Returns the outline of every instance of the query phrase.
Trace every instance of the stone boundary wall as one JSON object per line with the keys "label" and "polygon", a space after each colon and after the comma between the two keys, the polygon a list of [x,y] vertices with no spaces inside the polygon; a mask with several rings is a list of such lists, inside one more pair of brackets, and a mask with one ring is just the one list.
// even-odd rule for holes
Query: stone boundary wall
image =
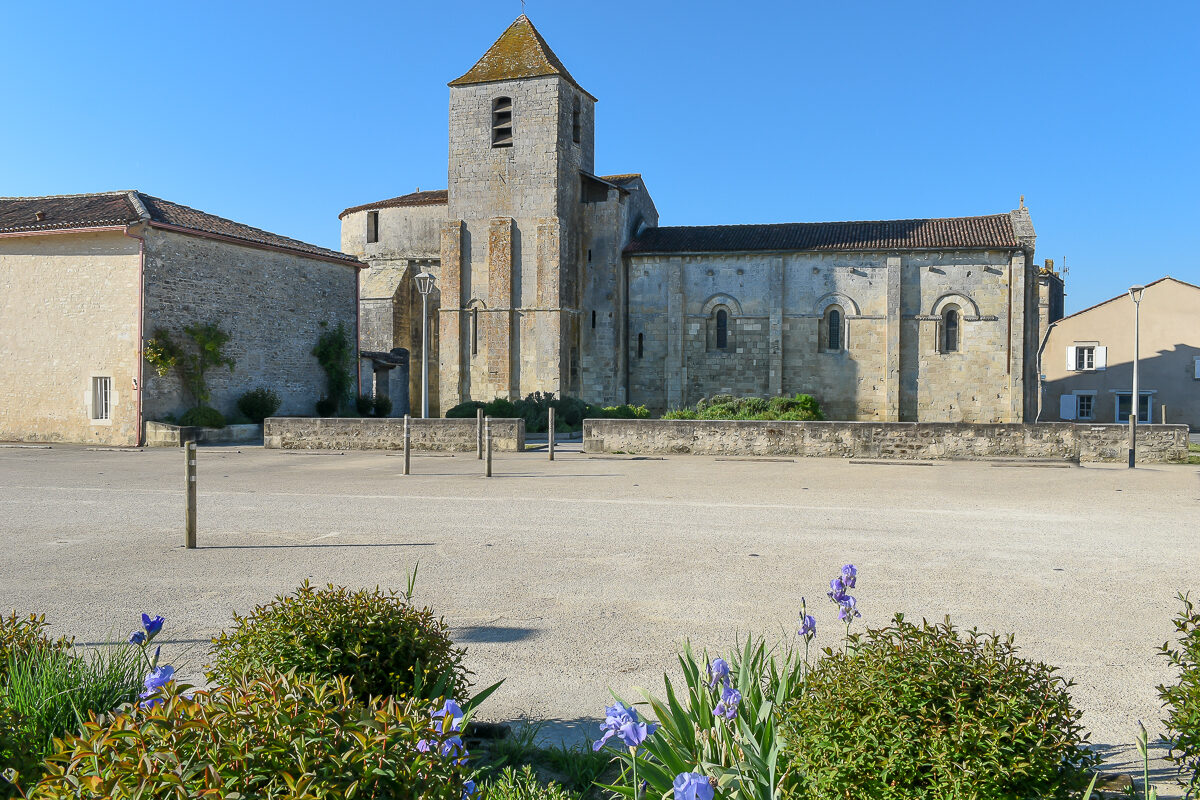
{"label": "stone boundary wall", "polygon": [[198,426],[181,426],[147,420],[144,424],[144,433],[143,442],[146,447],[180,447],[189,440],[201,444],[230,443],[257,443],[263,439],[263,425],[245,424],[228,425],[224,428],[209,428]]}
{"label": "stone boundary wall", "polygon": [[[264,447],[271,449],[358,450],[403,450],[404,418],[304,418],[274,417],[264,421]],[[422,451],[471,452],[476,451],[477,431],[475,419],[410,418],[411,449]],[[492,418],[491,425],[494,451],[525,451],[525,420],[511,418]]]}
{"label": "stone boundary wall", "polygon": [[[1128,426],[1116,424],[1099,425],[1064,423],[1022,424],[828,422],[657,420],[584,420],[584,453],[684,454],[734,456],[814,456],[852,458],[940,459],[1027,458],[1073,461],[1124,462],[1127,458]],[[1188,427],[1184,425],[1142,425],[1138,427],[1138,463],[1187,462]]]}

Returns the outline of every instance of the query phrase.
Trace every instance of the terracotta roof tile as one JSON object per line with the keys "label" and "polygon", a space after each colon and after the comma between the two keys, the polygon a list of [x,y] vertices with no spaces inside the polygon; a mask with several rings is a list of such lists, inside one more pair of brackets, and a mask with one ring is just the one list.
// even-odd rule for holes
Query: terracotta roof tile
{"label": "terracotta roof tile", "polygon": [[625,253],[726,252],[757,251],[863,251],[950,248],[977,249],[1016,249],[1024,246],[1015,234],[1010,214],[988,216],[959,218],[706,226],[686,226],[649,228],[627,245]]}
{"label": "terracotta roof tile", "polygon": [[591,97],[574,79],[527,17],[523,13],[504,32],[468,72],[447,85],[456,86],[552,75],[558,75]]}
{"label": "terracotta roof tile", "polygon": [[448,201],[448,190],[428,190],[426,191],[419,191],[396,197],[348,208],[339,214],[339,219],[349,214],[361,211],[395,207],[438,205],[445,205]]}
{"label": "terracotta roof tile", "polygon": [[0,232],[29,232],[45,230],[64,230],[112,225],[124,226],[144,222],[165,225],[242,240],[249,243],[269,246],[306,254],[355,263],[360,263],[353,256],[293,239],[135,191],[39,197],[0,197]]}

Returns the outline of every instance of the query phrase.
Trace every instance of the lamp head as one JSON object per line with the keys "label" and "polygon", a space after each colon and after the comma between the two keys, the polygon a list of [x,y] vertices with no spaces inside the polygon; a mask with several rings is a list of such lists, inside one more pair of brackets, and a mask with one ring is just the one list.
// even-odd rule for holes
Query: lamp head
{"label": "lamp head", "polygon": [[435,280],[435,276],[426,270],[416,275],[414,279],[419,293],[423,296],[428,295],[431,291],[434,285]]}
{"label": "lamp head", "polygon": [[1135,304],[1139,303],[1145,287],[1141,285],[1135,285],[1137,286],[1130,287],[1128,291],[1132,299]]}

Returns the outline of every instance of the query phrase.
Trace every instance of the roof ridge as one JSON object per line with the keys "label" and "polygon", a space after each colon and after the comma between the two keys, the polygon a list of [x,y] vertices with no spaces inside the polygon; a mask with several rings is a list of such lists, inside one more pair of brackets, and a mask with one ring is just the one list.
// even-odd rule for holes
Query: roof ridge
{"label": "roof ridge", "polygon": [[796,225],[826,225],[847,224],[933,222],[944,221],[998,219],[1008,219],[1010,214],[1006,213],[984,215],[953,217],[924,217],[926,218],[839,220],[779,222],[769,223],[738,223],[703,225],[692,225],[658,226],[659,229],[702,228],[770,227]]}
{"label": "roof ridge", "polygon": [[138,190],[114,190],[105,192],[92,192],[69,194],[34,196],[0,196],[0,200],[33,200],[66,199],[86,197],[101,197],[127,195],[131,192],[135,192]]}
{"label": "roof ridge", "polygon": [[[1078,316],[1112,302],[1120,300],[1128,295],[1127,289],[1126,291],[1060,318],[1055,323]],[[1143,289],[1150,287],[1168,280],[1176,282],[1192,288],[1200,290],[1200,286],[1174,277],[1170,275],[1166,275],[1143,285]]]}
{"label": "roof ridge", "polygon": [[[235,225],[252,230],[256,232],[302,244],[311,247],[320,247],[306,242],[260,228],[193,207],[147,194],[141,193],[155,201],[168,204]],[[190,227],[185,225],[178,225],[180,227]],[[234,236],[233,238],[246,238],[244,237]],[[177,225],[177,223],[164,223]]]}

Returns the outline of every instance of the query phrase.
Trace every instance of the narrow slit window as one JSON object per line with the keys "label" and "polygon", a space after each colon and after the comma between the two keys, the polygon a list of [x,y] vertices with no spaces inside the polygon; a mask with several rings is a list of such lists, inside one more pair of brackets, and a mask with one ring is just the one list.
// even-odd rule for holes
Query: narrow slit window
{"label": "narrow slit window", "polygon": [[728,346],[728,315],[727,311],[723,309],[719,309],[716,314],[716,349],[726,349]]}
{"label": "narrow slit window", "polygon": [[111,420],[111,377],[92,377],[91,406],[91,420]]}
{"label": "narrow slit window", "polygon": [[596,320],[597,312],[594,310],[592,310],[591,315],[591,328],[594,329],[596,328]]}
{"label": "narrow slit window", "polygon": [[511,97],[499,97],[493,101],[491,118],[492,148],[509,147],[513,146],[513,109]]}
{"label": "narrow slit window", "polygon": [[943,316],[943,334],[942,351],[947,353],[958,352],[960,347],[960,311],[956,308],[951,308],[946,310]]}
{"label": "narrow slit window", "polygon": [[573,109],[572,118],[572,138],[574,143],[579,144],[581,140],[581,105],[579,99],[576,98]]}
{"label": "narrow slit window", "polygon": [[471,316],[471,349],[472,355],[478,354],[478,334],[479,332],[478,307],[472,309]]}
{"label": "narrow slit window", "polygon": [[378,242],[378,233],[379,211],[369,211],[367,214],[367,225],[366,240],[369,244]]}
{"label": "narrow slit window", "polygon": [[644,354],[644,334],[639,333],[637,343],[637,358],[642,359]]}

